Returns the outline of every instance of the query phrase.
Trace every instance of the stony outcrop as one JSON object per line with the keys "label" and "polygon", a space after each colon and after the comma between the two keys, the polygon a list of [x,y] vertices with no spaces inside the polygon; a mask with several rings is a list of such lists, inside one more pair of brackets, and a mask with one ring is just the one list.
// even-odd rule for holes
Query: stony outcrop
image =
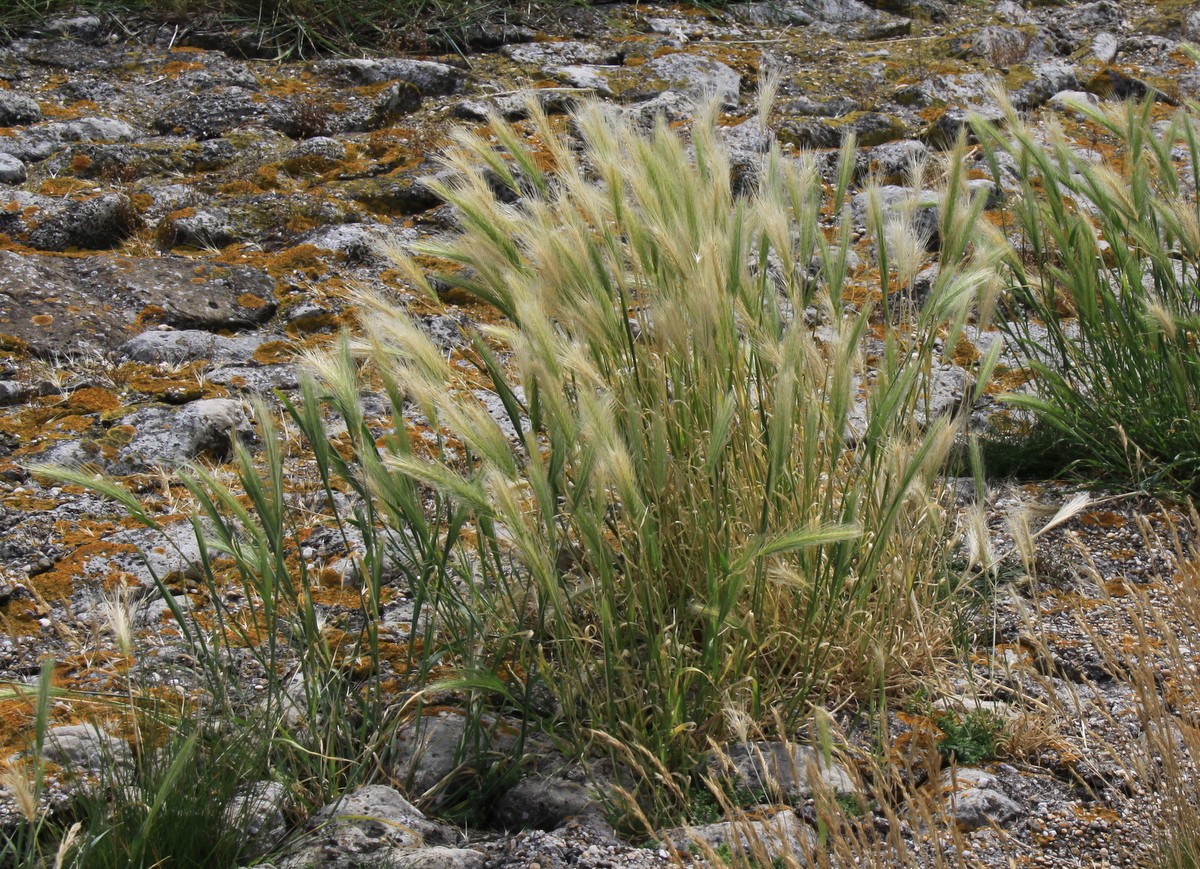
{"label": "stony outcrop", "polygon": [[[989,8],[932,0],[733,3],[721,10],[641,3],[569,7],[555,20],[488,25],[468,33],[469,57],[431,41],[428,54],[271,62],[253,30],[200,23],[116,33],[101,15],[49,20],[0,48],[0,616],[0,677],[28,681],[43,654],[71,657],[79,637],[101,637],[100,608],[115,581],[128,589],[138,629],[156,644],[156,665],[182,685],[195,685],[194,666],[161,629],[171,615],[156,578],[177,580],[179,608],[205,605],[188,581],[199,555],[189,526],[176,516],[168,525],[170,548],[108,519],[99,499],[43,480],[28,467],[47,460],[109,471],[171,508],[170,469],[186,462],[223,463],[235,439],[255,443],[245,399],[297,394],[297,356],[354,325],[353,287],[389,291],[451,355],[469,348],[462,327],[493,313],[450,291],[434,311],[391,267],[387,252],[452,230],[458,218],[436,196],[437,155],[456,125],[525,117],[531,97],[559,116],[590,95],[608,99],[649,128],[660,119],[683,129],[707,98],[718,100],[741,196],[755,191],[761,155],[776,141],[788,159],[808,150],[831,182],[842,142],[854,135],[853,184],[875,179],[886,214],[908,220],[931,254],[937,245],[942,202],[913,170],[971,135],[971,117],[1002,118],[995,87],[1004,87],[1019,110],[1060,123],[1078,149],[1090,148],[1075,106],[1143,96],[1164,110],[1197,95],[1200,75],[1179,44],[1200,35],[1200,10],[1099,2],[1046,5],[1002,0]],[[440,784],[463,772],[465,727],[458,710],[442,708],[397,728],[384,783],[362,788],[298,822],[276,783],[252,782],[228,811],[256,815],[251,831],[264,854],[289,835],[296,847],[277,867],[667,866],[693,852],[765,846],[769,857],[817,847],[813,803],[826,791],[858,804],[863,787],[855,770],[806,745],[761,740],[728,746],[711,768],[763,803],[750,826],[720,821],[663,832],[649,849],[622,842],[605,820],[605,790],[619,778],[570,762],[538,742],[525,771],[496,797],[492,830],[467,835],[435,820]],[[938,792],[978,859],[997,868],[1037,850],[1051,866],[1078,865],[1079,849],[1117,848],[1117,807],[1130,786],[1111,763],[1053,741],[1029,770],[994,762],[942,772],[932,761],[907,785]],[[996,619],[1007,647],[979,649],[994,690],[1068,699],[1100,730],[1136,716],[1135,700],[1111,680],[1066,623],[1063,604],[1045,615],[1056,636],[1027,637],[1014,611]],[[923,415],[966,414],[986,425],[996,408],[985,395],[974,405],[973,363],[998,337],[969,325],[960,348],[948,348]],[[45,759],[88,769],[136,760],[123,738],[74,722],[52,728]],[[971,150],[971,191],[995,210],[1015,191],[1016,166],[1004,165],[997,187],[981,154]],[[358,581],[355,557],[314,527],[308,553],[352,586]],[[890,719],[897,742],[936,745],[935,717],[926,709]],[[856,227],[852,268],[869,271],[868,199],[859,192],[850,200]],[[1109,549],[1145,553],[1140,569],[1164,563],[1137,538],[1131,511],[1117,532],[1105,525]],[[910,313],[919,307],[938,273],[930,258],[901,293]],[[519,722],[493,720],[486,751],[502,752],[516,745]],[[765,74],[778,76],[779,92],[765,127],[755,118]],[[389,611],[390,627],[413,618],[408,600]],[[78,680],[100,690],[108,677],[92,669]],[[365,410],[382,407],[379,396],[362,396]]]}

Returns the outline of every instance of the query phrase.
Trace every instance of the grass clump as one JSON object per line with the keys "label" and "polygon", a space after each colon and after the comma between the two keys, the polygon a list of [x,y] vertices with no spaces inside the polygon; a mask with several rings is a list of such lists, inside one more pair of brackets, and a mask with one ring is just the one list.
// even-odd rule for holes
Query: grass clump
{"label": "grass clump", "polygon": [[[52,684],[54,662],[46,661],[36,688],[27,691],[35,713],[28,752],[10,759],[0,781],[20,812],[21,822],[0,831],[0,864],[21,869],[165,866],[234,866],[260,856],[271,843],[264,817],[269,825],[273,809],[263,795],[280,786],[273,813],[280,814],[287,795],[281,785],[268,786],[271,769],[271,734],[254,728],[240,733],[190,712],[142,697],[132,703],[59,689]],[[58,737],[51,725],[51,705],[71,707],[76,700],[118,722],[130,738],[109,740],[107,732],[94,724],[97,739],[90,769],[56,765],[47,760],[66,761],[59,751],[44,755],[43,749],[57,748]]]}
{"label": "grass clump", "polygon": [[[179,477],[199,509],[192,527],[201,546],[200,583],[213,607],[201,620],[160,580],[159,586],[206,676],[207,714],[222,720],[251,721],[267,735],[273,774],[313,808],[386,769],[394,722],[426,704],[459,703],[468,723],[460,755],[471,776],[447,776],[425,803],[470,812],[520,769],[527,727],[541,727],[573,754],[608,754],[628,791],[612,797],[627,829],[679,822],[703,783],[711,746],[745,736],[748,722],[778,721],[781,735],[799,732],[817,703],[854,703],[871,710],[931,675],[952,644],[960,578],[951,567],[955,536],[939,474],[960,430],[955,419],[929,419],[928,372],[943,338],[949,347],[991,272],[966,246],[983,203],[969,197],[959,159],[947,170],[942,216],[948,244],[930,297],[911,323],[873,317],[872,296],[886,296],[887,286],[855,284],[850,260],[854,225],[848,195],[855,146],[844,148],[837,183],[826,191],[814,162],[766,155],[758,192],[738,199],[712,107],[685,140],[662,124],[645,133],[610,109],[590,104],[576,112],[577,147],[534,104],[529,107],[528,144],[513,126],[493,120],[489,140],[464,132],[446,159],[450,177],[438,189],[459,215],[462,233],[421,251],[461,267],[445,281],[498,309],[504,319],[470,334],[466,356],[453,362],[396,304],[365,295],[362,340],[311,360],[315,374],[285,410],[317,473],[302,505],[288,495],[281,431],[261,407],[258,457],[236,444],[231,478],[194,468]],[[331,626],[311,595],[317,579],[300,556],[315,503],[354,558],[361,596],[358,625]],[[402,585],[412,604],[404,662],[391,662],[385,690],[379,633],[385,579]],[[107,493],[152,528],[158,522],[119,485],[61,469],[56,476]],[[392,414],[383,431],[364,415],[359,395],[383,382]],[[507,755],[490,751],[489,731],[514,717],[523,728]],[[230,670],[230,660],[250,662],[265,687],[251,698]],[[414,260],[399,258],[415,285],[433,292]],[[350,649],[329,642],[330,626],[353,640]]]}
{"label": "grass clump", "polygon": [[1200,146],[1191,112],[1180,110],[1168,124],[1154,124],[1151,102],[1077,108],[1097,131],[1097,141],[1107,156],[1096,162],[1052,123],[1043,140],[1010,111],[1005,131],[979,126],[998,183],[1001,179],[1000,154],[1014,161],[1021,194],[1011,197],[1009,209],[1018,238],[1005,261],[1011,288],[1002,322],[1032,377],[1033,391],[1006,396],[1013,407],[1030,412],[1059,436],[1061,453],[1077,458],[1076,466],[1115,481],[1156,488],[1195,491],[1200,477],[1200,366],[1196,343],[1200,336],[1200,234],[1197,229],[1196,200],[1188,181],[1200,167]]}
{"label": "grass clump", "polygon": [[[368,461],[374,492],[415,485],[436,493],[475,533],[456,537],[459,603],[470,616],[457,630],[462,688],[505,696],[522,714],[536,715],[580,750],[602,746],[647,782],[637,800],[655,821],[678,816],[709,741],[730,737],[730,718],[765,719],[772,711],[794,729],[819,697],[877,701],[928,668],[947,640],[954,588],[945,568],[951,535],[936,476],[955,438],[956,424],[942,418],[920,428],[915,420],[939,327],[962,320],[987,272],[948,258],[918,322],[878,338],[875,377],[865,370],[872,307],[846,314],[851,223],[845,198],[853,145],[843,154],[842,181],[828,198],[814,164],[768,156],[759,193],[740,200],[731,194],[729,161],[710,112],[694,126],[690,147],[663,125],[645,135],[613,112],[591,105],[574,117],[582,142],[578,153],[530,106],[539,159],[510,125],[494,120],[489,131],[501,147],[466,133],[446,160],[454,175],[438,191],[460,214],[462,234],[422,251],[463,267],[446,281],[496,307],[507,319],[473,337],[476,362],[496,400],[489,413],[457,367],[396,306],[370,298],[363,353],[442,437],[438,455],[419,458],[402,442]],[[347,361],[331,361],[323,376],[330,393],[351,396],[358,387]],[[416,264],[404,259],[414,283],[429,288]],[[961,199],[946,197],[950,213],[971,211]],[[804,319],[806,309],[824,325],[820,336]],[[539,711],[527,700],[548,696]]]}

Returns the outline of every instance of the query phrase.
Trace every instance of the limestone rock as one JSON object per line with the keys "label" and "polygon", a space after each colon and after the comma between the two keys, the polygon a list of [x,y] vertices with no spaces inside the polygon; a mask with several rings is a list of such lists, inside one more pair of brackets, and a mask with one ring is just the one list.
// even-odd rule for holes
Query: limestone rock
{"label": "limestone rock", "polygon": [[150,330],[139,334],[119,348],[119,355],[127,360],[153,364],[177,365],[198,360],[231,361],[244,362],[250,359],[262,340],[251,336],[223,336],[202,330],[185,329],[168,331]]}
{"label": "limestone rock", "polygon": [[1020,88],[1012,97],[1013,104],[1019,109],[1028,110],[1044,104],[1060,92],[1076,90],[1079,86],[1075,71],[1069,64],[1058,62],[1037,64],[1034,68],[1035,78]]}
{"label": "limestone rock", "polygon": [[265,855],[283,838],[287,829],[287,821],[284,813],[288,799],[287,789],[281,783],[272,781],[259,781],[246,786],[226,805],[225,814],[226,823],[239,829],[247,840],[243,855],[253,857]]}
{"label": "limestone rock", "polygon": [[667,124],[686,120],[692,117],[696,108],[694,100],[686,94],[673,90],[667,90],[648,100],[627,107],[623,110],[633,123],[645,129],[651,128],[661,117]]}
{"label": "limestone rock", "polygon": [[658,837],[683,853],[702,852],[706,848],[716,851],[725,845],[733,854],[763,856],[768,860],[779,858],[790,858],[802,866],[807,865],[806,854],[811,853],[817,844],[817,834],[790,809],[785,809],[762,819],[726,821],[698,827],[680,828],[661,832]]}
{"label": "limestone rock", "polygon": [[43,759],[60,765],[75,773],[96,772],[106,768],[127,768],[133,764],[132,750],[125,741],[110,735],[96,724],[75,724],[51,727],[47,731],[41,753]]}
{"label": "limestone rock", "polygon": [[[397,791],[384,785],[370,785],[361,788],[316,813],[309,821],[312,842],[278,864],[281,869],[363,869],[384,865],[395,865],[395,861],[421,855],[426,844],[437,845],[454,839],[450,831],[431,821]],[[424,865],[417,862],[406,864],[414,867]]]}
{"label": "limestone rock", "polygon": [[497,821],[507,829],[554,829],[570,818],[589,814],[602,816],[603,808],[587,787],[580,783],[557,775],[530,776],[522,780],[501,797],[496,806]]}
{"label": "limestone rock", "polygon": [[15,127],[35,123],[42,120],[42,112],[38,103],[31,97],[15,91],[8,91],[0,90],[0,127]]}
{"label": "limestone rock", "polygon": [[724,107],[736,107],[740,94],[741,76],[734,70],[722,62],[695,55],[678,53],[654,58],[645,65],[648,78],[662,82],[661,90],[676,90],[696,101],[704,100],[714,95]]}
{"label": "limestone rock", "polygon": [[826,149],[839,147],[847,131],[820,118],[798,118],[785,120],[778,132],[779,140],[800,149]]}
{"label": "limestone rock", "polygon": [[180,246],[204,249],[219,249],[235,242],[246,240],[243,228],[235,225],[226,209],[218,208],[187,209],[168,215],[157,226],[155,233],[163,249],[167,251]]}
{"label": "limestone rock", "polygon": [[508,93],[480,99],[468,99],[456,104],[453,109],[454,116],[467,120],[486,120],[489,115],[495,114],[509,121],[518,120],[528,116],[528,101],[530,97],[537,100],[543,111],[549,114],[563,113],[577,103],[577,96],[554,89],[541,88],[515,93]]}
{"label": "limestone rock", "polygon": [[486,855],[480,851],[464,848],[453,848],[441,846],[435,846],[420,849],[394,859],[390,864],[393,869],[482,869],[486,864]]}
{"label": "limestone rock", "polygon": [[389,249],[398,243],[404,232],[392,228],[363,223],[347,223],[320,227],[298,239],[298,244],[308,244],[341,254],[348,264],[377,264],[387,261]]}
{"label": "limestone rock", "polygon": [[544,67],[574,65],[613,65],[620,64],[622,57],[621,52],[611,47],[605,47],[597,44],[577,41],[556,41],[554,42],[537,42],[505,46],[501,49],[501,53],[520,63],[527,63]]}
{"label": "limestone rock", "polygon": [[229,457],[232,438],[249,436],[252,430],[241,402],[230,399],[205,399],[190,403],[178,411],[157,407],[149,407],[138,411],[123,421],[136,429],[131,441],[121,449],[115,466],[118,471],[126,473],[146,470],[156,466],[178,465],[203,457],[223,460]]}
{"label": "limestone rock", "polygon": [[373,108],[373,113],[370,126],[374,127],[385,126],[396,117],[410,113],[420,107],[422,96],[419,88],[408,82],[400,81],[389,85],[378,97]]}
{"label": "limestone rock", "polygon": [[725,757],[716,757],[713,761],[733,776],[736,783],[750,791],[775,793],[797,802],[811,798],[817,783],[837,793],[858,794],[859,788],[843,766],[826,759],[820,752],[808,746],[761,741],[736,743],[726,747]]}
{"label": "limestone rock", "polygon": [[126,239],[142,222],[128,196],[122,193],[107,193],[79,201],[69,200],[47,214],[28,234],[26,241],[34,249],[49,251],[64,251],[70,248],[97,250],[112,248]]}
{"label": "limestone rock", "polygon": [[1125,17],[1120,5],[1114,0],[1098,0],[1098,2],[1086,3],[1066,12],[1064,17],[1067,24],[1073,27],[1100,27],[1110,31],[1119,28]]}
{"label": "limestone rock", "polygon": [[302,141],[289,151],[284,160],[283,165],[287,172],[298,175],[317,174],[329,171],[346,158],[346,149],[342,142],[328,136],[317,136]]}
{"label": "limestone rock", "polygon": [[909,174],[914,165],[925,161],[929,155],[929,150],[923,143],[910,139],[886,143],[872,148],[867,152],[868,170],[883,185],[899,185],[909,181]]}
{"label": "limestone rock", "polygon": [[[471,760],[463,746],[467,731],[466,715],[457,709],[443,709],[397,728],[395,736],[393,778],[405,784],[409,792],[418,798],[427,793],[461,766]],[[490,728],[480,735],[484,750],[503,753],[515,747],[518,734],[514,728],[503,722],[492,722]]]}
{"label": "limestone rock", "polygon": [[178,328],[243,329],[266,322],[274,312],[274,281],[262,271],[244,266],[219,266],[177,257],[135,258],[99,257],[69,258],[18,254],[0,249],[0,317],[5,318],[0,330],[25,342],[32,353],[45,358],[114,349],[131,338],[131,325],[138,316]]}
{"label": "limestone rock", "polygon": [[231,86],[202,91],[171,105],[154,120],[154,127],[161,133],[182,133],[200,139],[212,139],[254,120],[265,120],[267,105],[256,100],[256,93],[244,87]]}
{"label": "limestone rock", "polygon": [[155,578],[167,582],[178,580],[181,587],[199,581],[202,576],[201,549],[191,522],[180,521],[164,525],[161,531],[142,527],[123,529],[111,535],[106,541],[115,545],[112,552],[103,554],[89,560],[81,571],[84,578],[101,580],[119,575],[128,587],[135,588],[137,596],[142,599],[152,599],[159,593]]}
{"label": "limestone rock", "polygon": [[998,107],[990,106],[978,106],[971,109],[959,108],[949,108],[942,112],[926,129],[921,138],[933,147],[946,149],[952,146],[960,134],[964,132],[970,137],[971,133],[969,123],[970,115],[974,112],[981,116],[984,120],[997,125],[1002,125],[1004,118]]}
{"label": "limestone rock", "polygon": [[810,10],[806,9],[804,4],[796,3],[756,2],[730,3],[724,10],[739,21],[755,26],[803,26],[811,24],[815,20]]}
{"label": "limestone rock", "polygon": [[7,153],[26,162],[37,162],[47,158],[67,144],[82,142],[123,142],[135,139],[137,134],[133,127],[121,120],[104,117],[86,117],[73,120],[46,122],[23,128],[14,136],[0,137],[0,153]]}
{"label": "limestone rock", "polygon": [[460,91],[464,78],[463,72],[447,64],[403,58],[379,58],[367,59],[339,58],[323,61],[314,66],[317,71],[338,80],[357,85],[369,85],[392,81],[406,82],[416,87],[420,94],[425,96],[446,95]]}
{"label": "limestone rock", "polygon": [[570,87],[591,91],[600,96],[609,97],[613,96],[614,92],[609,82],[606,68],[588,65],[567,65],[552,68],[548,71],[564,84]]}
{"label": "limestone rock", "polygon": [[1114,62],[1119,50],[1118,38],[1113,33],[1106,31],[1101,31],[1092,38],[1091,49],[1092,55],[1103,64],[1108,64]]}
{"label": "limestone rock", "polygon": [[957,825],[964,831],[970,831],[993,825],[1004,826],[1022,814],[1021,806],[997,788],[999,779],[983,770],[974,768],[960,768],[942,772],[939,784],[949,796]]}
{"label": "limestone rock", "polygon": [[25,165],[20,159],[8,154],[0,153],[0,183],[13,184],[23,183],[27,177],[27,171]]}

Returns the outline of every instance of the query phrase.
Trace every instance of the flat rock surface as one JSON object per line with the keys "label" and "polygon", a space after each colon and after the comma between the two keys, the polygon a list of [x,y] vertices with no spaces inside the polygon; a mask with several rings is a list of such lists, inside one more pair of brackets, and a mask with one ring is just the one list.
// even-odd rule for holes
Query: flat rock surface
{"label": "flat rock surface", "polygon": [[46,359],[111,351],[130,340],[140,325],[162,324],[182,329],[248,329],[264,324],[274,311],[273,282],[262,270],[241,266],[228,267],[174,257],[135,258],[98,256],[61,258],[0,251],[0,330],[25,344],[33,354]]}

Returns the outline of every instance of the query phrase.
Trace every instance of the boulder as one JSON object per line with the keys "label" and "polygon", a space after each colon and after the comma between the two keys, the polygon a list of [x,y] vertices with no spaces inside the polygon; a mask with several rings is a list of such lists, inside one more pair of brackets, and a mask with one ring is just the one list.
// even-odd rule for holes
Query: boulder
{"label": "boulder", "polygon": [[133,127],[121,120],[105,117],[86,117],[67,121],[44,122],[20,129],[14,136],[0,136],[0,153],[6,153],[28,163],[44,160],[70,143],[103,142],[127,142],[136,138],[137,134]]}
{"label": "boulder", "polygon": [[948,795],[956,823],[961,830],[967,832],[990,826],[1005,826],[1022,815],[1022,809],[1017,803],[997,788],[999,779],[983,770],[974,768],[959,768],[942,771],[939,782],[942,791]]}
{"label": "boulder", "polygon": [[176,330],[149,330],[136,336],[118,349],[119,356],[129,361],[173,366],[199,360],[247,362],[262,342],[259,338],[251,336],[224,336],[197,329]]}
{"label": "boulder", "polygon": [[749,817],[745,820],[727,821],[702,826],[678,828],[660,832],[657,838],[682,853],[703,855],[706,850],[720,854],[720,849],[727,848],[731,855],[786,861],[786,865],[808,866],[807,855],[813,852],[818,843],[817,833],[788,808],[763,817]]}
{"label": "boulder", "polygon": [[128,196],[123,193],[105,193],[100,195],[80,200],[67,200],[49,208],[27,235],[25,241],[29,246],[39,250],[60,252],[68,249],[99,250],[112,248],[124,241],[141,224],[141,220]]}
{"label": "boulder", "polygon": [[[473,760],[464,744],[467,735],[467,722],[465,712],[448,708],[428,712],[420,718],[398,727],[394,738],[392,777],[406,786],[407,790],[417,798],[435,789],[437,785],[465,764]],[[492,722],[479,736],[481,743],[480,750],[501,753],[512,750],[516,745],[518,734],[514,728],[503,722]]]}
{"label": "boulder", "polygon": [[607,47],[592,43],[576,41],[555,41],[553,42],[536,42],[505,46],[501,49],[501,53],[520,63],[526,63],[545,68],[557,66],[576,65],[617,65],[621,63],[622,53],[611,46]]}
{"label": "boulder", "polygon": [[649,95],[667,90],[672,90],[682,93],[694,101],[699,101],[715,96],[724,108],[736,107],[740,95],[741,75],[724,63],[701,56],[681,53],[673,53],[652,59],[643,67],[648,80]]}
{"label": "boulder", "polygon": [[447,95],[457,92],[461,89],[464,79],[462,71],[443,63],[402,58],[377,58],[369,59],[339,58],[323,61],[315,65],[315,70],[337,81],[355,85],[371,85],[394,81],[405,82],[414,86],[423,96]]}
{"label": "boulder", "polygon": [[252,121],[265,121],[268,113],[268,103],[256,92],[240,86],[230,86],[201,91],[169,106],[154,119],[153,126],[161,133],[185,134],[200,139],[209,139],[218,137],[229,131]]}

